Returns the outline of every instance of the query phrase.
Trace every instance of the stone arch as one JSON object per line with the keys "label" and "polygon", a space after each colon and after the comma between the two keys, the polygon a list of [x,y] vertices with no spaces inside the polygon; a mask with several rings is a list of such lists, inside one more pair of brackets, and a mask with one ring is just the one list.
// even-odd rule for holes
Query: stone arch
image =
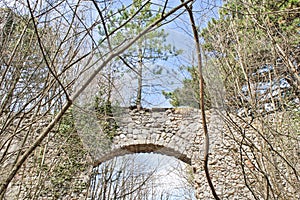
{"label": "stone arch", "polygon": [[[118,127],[115,131],[114,136],[110,142],[106,144],[105,148],[99,149],[92,153],[94,155],[93,164],[95,166],[114,157],[135,153],[147,153],[152,152],[174,157],[190,165],[191,165],[193,155],[198,145],[194,142],[201,129],[199,110],[190,108],[156,108],[152,109],[145,109],[141,110],[133,109],[123,109],[118,113],[114,113],[113,117]],[[97,143],[96,138],[94,143]]]}
{"label": "stone arch", "polygon": [[167,147],[160,145],[151,143],[149,144],[134,144],[123,146],[119,148],[113,150],[103,155],[96,161],[95,161],[93,165],[96,166],[115,157],[121,156],[129,154],[140,153],[155,153],[174,157],[183,162],[189,165],[191,165],[191,157],[184,153],[178,151],[173,148]]}

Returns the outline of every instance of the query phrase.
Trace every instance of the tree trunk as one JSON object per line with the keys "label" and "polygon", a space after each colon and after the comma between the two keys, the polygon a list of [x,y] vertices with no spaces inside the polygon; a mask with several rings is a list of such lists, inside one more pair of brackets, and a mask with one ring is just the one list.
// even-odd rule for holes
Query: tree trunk
{"label": "tree trunk", "polygon": [[142,109],[141,101],[142,97],[142,79],[143,67],[142,58],[143,54],[142,56],[142,50],[141,45],[139,42],[138,57],[139,55],[138,68],[138,85],[137,94],[136,105],[138,110]]}

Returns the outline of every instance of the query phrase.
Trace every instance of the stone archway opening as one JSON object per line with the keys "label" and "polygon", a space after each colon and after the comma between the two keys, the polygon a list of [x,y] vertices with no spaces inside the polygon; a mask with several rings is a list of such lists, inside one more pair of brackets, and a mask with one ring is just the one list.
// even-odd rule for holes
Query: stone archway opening
{"label": "stone archway opening", "polygon": [[[165,155],[161,152],[155,151],[149,151],[149,147],[154,148],[154,146],[151,145],[147,147],[127,147],[130,149],[134,148],[134,151],[141,150],[137,153],[132,151],[124,155],[119,155],[103,162],[99,165],[94,167],[93,171],[93,175],[91,182],[90,195],[94,195],[92,199],[108,199],[123,196],[128,198],[141,199],[195,199],[195,192],[193,184],[193,180],[191,166],[185,162],[173,156]],[[155,147],[156,150],[159,150],[159,147]],[[140,153],[140,152],[145,151],[144,153]]]}

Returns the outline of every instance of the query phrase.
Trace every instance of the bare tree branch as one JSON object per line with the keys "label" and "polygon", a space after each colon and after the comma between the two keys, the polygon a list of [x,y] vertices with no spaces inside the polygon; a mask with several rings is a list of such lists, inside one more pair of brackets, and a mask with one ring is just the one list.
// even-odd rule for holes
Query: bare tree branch
{"label": "bare tree branch", "polygon": [[[204,168],[207,180],[213,195],[216,200],[220,199],[217,194],[213,185],[212,181],[210,177],[208,166],[209,150],[209,135],[207,126],[205,110],[204,97],[204,82],[202,69],[203,67],[202,62],[202,58],[201,54],[200,43],[197,28],[195,23],[192,9],[192,5],[190,6],[189,7],[186,3],[185,7],[188,12],[192,28],[195,43],[197,56],[198,73],[199,85],[200,106],[202,119],[202,123],[204,134],[205,141],[204,152]],[[184,2],[183,0],[180,1]]]}

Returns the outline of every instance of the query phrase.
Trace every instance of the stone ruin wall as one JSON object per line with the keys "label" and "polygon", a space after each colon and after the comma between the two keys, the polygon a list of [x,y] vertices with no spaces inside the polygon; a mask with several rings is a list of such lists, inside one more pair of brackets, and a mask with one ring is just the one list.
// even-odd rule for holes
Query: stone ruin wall
{"label": "stone ruin wall", "polygon": [[[13,197],[18,194],[21,199],[31,199],[32,192],[28,186],[38,183],[39,178],[45,178],[45,181],[41,185],[38,199],[86,199],[88,195],[87,187],[92,165],[96,165],[113,157],[130,153],[152,151],[173,156],[191,165],[193,169],[196,193],[197,199],[214,199],[207,183],[203,167],[203,136],[199,110],[185,109],[168,109],[136,110],[124,110],[115,116],[115,120],[118,125],[114,137],[105,149],[96,146],[88,150],[87,144],[80,144],[75,152],[75,162],[81,163],[81,168],[71,172],[77,175],[72,177],[67,177],[68,184],[51,182],[51,177],[46,176],[55,171],[51,166],[51,162],[60,162],[63,171],[64,162],[70,158],[71,154],[67,153],[68,149],[65,144],[56,137],[62,137],[52,132],[44,143],[35,152],[20,171],[14,179],[7,194],[7,199],[17,199]],[[209,169],[212,181],[220,198],[225,200],[254,199],[245,184],[242,172],[239,148],[234,137],[241,137],[232,127],[227,127],[219,115],[212,111],[206,112],[210,137],[210,146]],[[32,168],[33,160],[40,157],[40,153],[44,150],[47,145],[47,156],[45,159],[45,172],[39,173]],[[292,199],[300,199],[299,192],[291,191]],[[251,174],[255,169],[249,166],[244,169],[247,175]],[[45,120],[44,124],[34,125],[42,129],[47,123]],[[73,141],[72,146],[77,142],[81,143],[80,140]],[[97,152],[93,152],[94,148],[98,148]],[[251,183],[255,185],[255,179],[253,179]],[[10,167],[8,162],[5,167]],[[13,145],[14,149],[18,144]],[[79,137],[74,135],[72,137]],[[254,141],[258,139],[253,138]]]}
{"label": "stone ruin wall", "polygon": [[126,109],[120,114],[114,117],[117,127],[114,138],[112,139],[111,148],[106,152],[102,152],[106,155],[100,155],[97,162],[102,162],[112,158],[116,155],[140,152],[153,152],[165,154],[171,156],[173,156],[186,163],[191,164],[191,160],[194,152],[197,152],[195,144],[196,135],[201,134],[200,129],[201,125],[199,122],[199,113],[192,109],[168,109],[160,108],[158,109],[145,109],[139,111],[135,109],[134,110]]}
{"label": "stone ruin wall", "polygon": [[[115,136],[112,141],[111,148],[94,161],[96,165],[113,157],[119,155],[123,155],[128,153],[153,151],[175,157],[184,162],[191,165],[194,172],[195,186],[197,195],[197,199],[213,199],[205,175],[203,167],[203,141],[204,141],[200,114],[199,110],[190,108],[172,108],[170,109],[161,109],[133,110],[127,109],[115,118],[118,125]],[[210,135],[210,142],[211,149],[209,167],[212,180],[215,185],[217,192],[222,199],[251,199],[251,196],[245,186],[240,167],[237,162],[239,159],[237,152],[237,147],[234,141],[230,141],[230,138],[226,136],[227,127],[217,114],[207,110],[208,127]],[[152,147],[153,144],[164,147]],[[172,151],[167,150],[172,148]]]}

